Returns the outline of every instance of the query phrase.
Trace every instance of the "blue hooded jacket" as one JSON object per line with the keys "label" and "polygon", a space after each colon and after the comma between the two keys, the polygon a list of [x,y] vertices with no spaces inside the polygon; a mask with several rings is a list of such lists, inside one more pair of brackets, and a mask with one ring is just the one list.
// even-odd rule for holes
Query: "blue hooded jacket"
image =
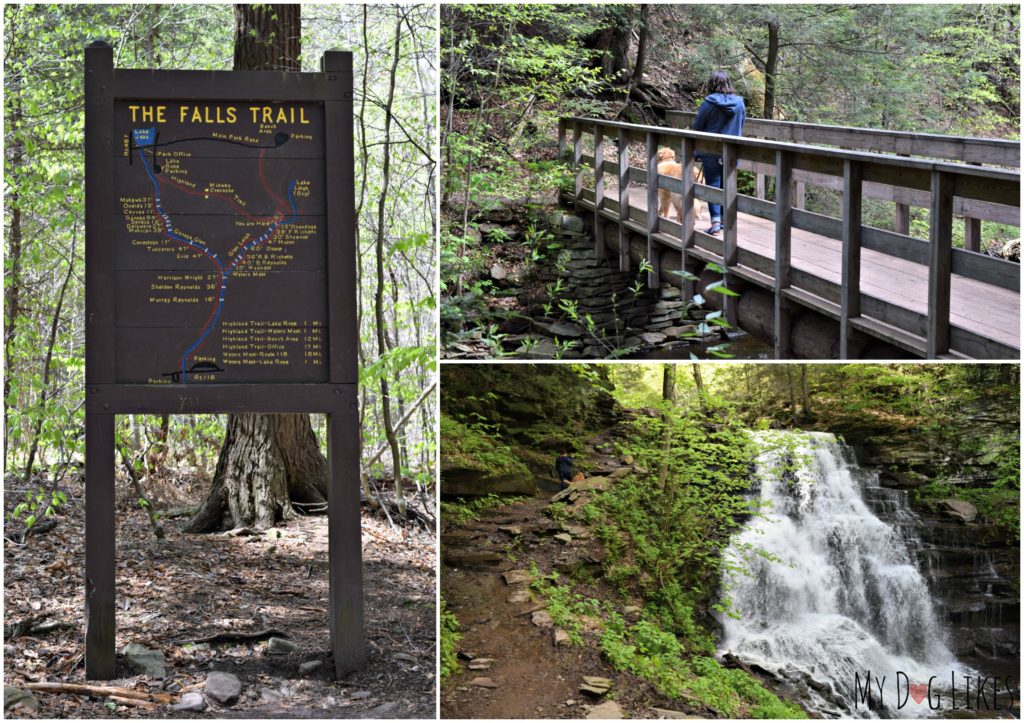
{"label": "blue hooded jacket", "polygon": [[742,127],[745,121],[745,105],[742,97],[731,94],[715,93],[707,96],[699,108],[692,126],[693,130],[727,135],[742,136]]}

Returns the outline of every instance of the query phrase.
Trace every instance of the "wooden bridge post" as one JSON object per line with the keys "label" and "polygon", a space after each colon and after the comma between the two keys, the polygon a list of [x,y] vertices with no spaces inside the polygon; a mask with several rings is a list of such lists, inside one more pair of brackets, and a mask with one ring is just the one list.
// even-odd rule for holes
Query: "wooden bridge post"
{"label": "wooden bridge post", "polygon": [[845,160],[844,165],[842,202],[842,254],[840,300],[840,359],[848,359],[848,343],[851,332],[849,320],[861,315],[860,300],[861,254],[862,232],[862,184],[863,168],[859,162]]}
{"label": "wooden bridge post", "polygon": [[578,204],[582,197],[583,181],[583,171],[582,158],[583,150],[581,124],[575,120],[573,121],[574,135],[573,162],[573,167],[576,171],[574,201]]}
{"label": "wooden bridge post", "polygon": [[776,151],[775,238],[774,302],[774,351],[776,359],[787,359],[791,357],[791,315],[788,303],[784,296],[784,291],[791,286],[791,247],[792,215],[792,185],[793,157],[791,151]]}
{"label": "wooden bridge post", "polygon": [[600,214],[604,198],[604,137],[601,127],[595,124],[593,128],[594,142],[594,168],[595,186],[594,221],[595,253],[599,261],[603,260],[606,251],[604,225]]}
{"label": "wooden bridge post", "polygon": [[755,173],[755,197],[762,200],[766,198],[766,175],[759,173]]}
{"label": "wooden bridge post", "polygon": [[[964,217],[965,229],[965,236],[964,247],[966,251],[981,252],[981,219],[966,216]],[[973,162],[968,165],[980,166],[980,163]]]}
{"label": "wooden bridge post", "polygon": [[[723,143],[723,152],[722,156],[723,172],[722,180],[724,197],[722,225],[723,229],[723,256],[725,271],[725,287],[731,287],[734,276],[729,270],[738,264],[737,210],[737,177],[738,147],[731,143]],[[724,301],[725,319],[734,327],[738,327],[738,312],[737,305],[738,297],[727,295]]]}
{"label": "wooden bridge post", "polygon": [[[693,177],[695,144],[692,138],[683,137],[680,144],[682,171],[682,184],[683,190],[681,202],[682,216],[679,220],[681,237],[681,253],[682,271],[695,277],[699,274],[700,266],[690,255],[689,250],[695,245],[695,235],[694,226],[696,221],[693,210],[695,198],[695,190]],[[684,275],[682,284],[683,296],[684,300],[691,301],[696,292],[696,284],[693,278]]]}
{"label": "wooden bridge post", "polygon": [[795,189],[793,200],[793,207],[799,209],[805,209],[806,193],[806,182],[802,181],[794,181]]}
{"label": "wooden bridge post", "polygon": [[558,161],[565,161],[566,141],[566,122],[564,118],[560,118],[558,122]]}
{"label": "wooden bridge post", "polygon": [[927,346],[927,358],[933,359],[949,352],[949,332],[951,285],[952,239],[953,178],[950,174],[933,170],[931,178],[931,203],[929,216],[930,228],[928,293]]}
{"label": "wooden bridge post", "polygon": [[[895,206],[894,232],[904,235],[909,235],[910,223],[910,204],[896,203]],[[900,153],[899,156],[908,158],[909,154],[904,153]]]}
{"label": "wooden bridge post", "polygon": [[647,284],[649,288],[656,289],[660,287],[660,254],[656,246],[654,235],[659,222],[658,199],[659,179],[657,165],[657,136],[649,131],[646,135],[646,185],[647,207],[646,217],[647,259],[649,268],[647,274]]}
{"label": "wooden bridge post", "polygon": [[618,152],[619,228],[619,271],[628,272],[630,268],[630,259],[628,230],[625,224],[630,215],[629,188],[629,162],[628,151],[629,135],[625,129],[620,128],[618,135]]}

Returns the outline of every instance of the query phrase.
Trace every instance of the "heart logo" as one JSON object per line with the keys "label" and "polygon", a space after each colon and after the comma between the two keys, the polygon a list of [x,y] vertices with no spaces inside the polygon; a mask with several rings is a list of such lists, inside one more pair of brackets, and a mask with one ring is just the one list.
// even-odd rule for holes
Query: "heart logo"
{"label": "heart logo", "polygon": [[909,689],[911,698],[918,704],[922,703],[928,692],[928,684],[910,684]]}

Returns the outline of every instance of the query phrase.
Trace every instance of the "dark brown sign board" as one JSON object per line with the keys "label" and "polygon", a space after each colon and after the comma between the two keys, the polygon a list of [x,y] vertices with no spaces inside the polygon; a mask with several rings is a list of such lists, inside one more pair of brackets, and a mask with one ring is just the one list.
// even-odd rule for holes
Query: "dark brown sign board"
{"label": "dark brown sign board", "polygon": [[231,413],[324,413],[328,414],[330,631],[336,674],[341,676],[364,665],[357,383],[356,271],[351,52],[325,52],[321,72],[128,70],[114,68],[111,47],[98,41],[85,49],[86,291],[86,674],[89,679],[115,678],[115,614],[114,423],[116,414]]}

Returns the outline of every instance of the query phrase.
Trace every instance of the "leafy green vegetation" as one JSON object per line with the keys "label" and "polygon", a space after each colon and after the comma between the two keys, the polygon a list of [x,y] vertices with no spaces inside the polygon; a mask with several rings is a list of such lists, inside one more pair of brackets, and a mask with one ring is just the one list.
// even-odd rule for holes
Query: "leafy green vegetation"
{"label": "leafy green vegetation", "polygon": [[441,679],[442,683],[459,670],[456,647],[461,638],[460,625],[455,615],[448,610],[443,599],[441,600],[440,620],[441,671]]}
{"label": "leafy green vegetation", "polygon": [[500,442],[493,426],[480,423],[468,425],[444,416],[441,421],[441,434],[445,450],[444,459],[444,467],[458,467],[477,470],[495,475],[515,473],[527,477],[531,476],[512,448]]}
{"label": "leafy green vegetation", "polygon": [[523,496],[490,494],[485,496],[466,499],[459,498],[455,501],[442,500],[441,505],[441,514],[446,523],[457,525],[462,525],[487,515],[500,508],[527,499]]}

